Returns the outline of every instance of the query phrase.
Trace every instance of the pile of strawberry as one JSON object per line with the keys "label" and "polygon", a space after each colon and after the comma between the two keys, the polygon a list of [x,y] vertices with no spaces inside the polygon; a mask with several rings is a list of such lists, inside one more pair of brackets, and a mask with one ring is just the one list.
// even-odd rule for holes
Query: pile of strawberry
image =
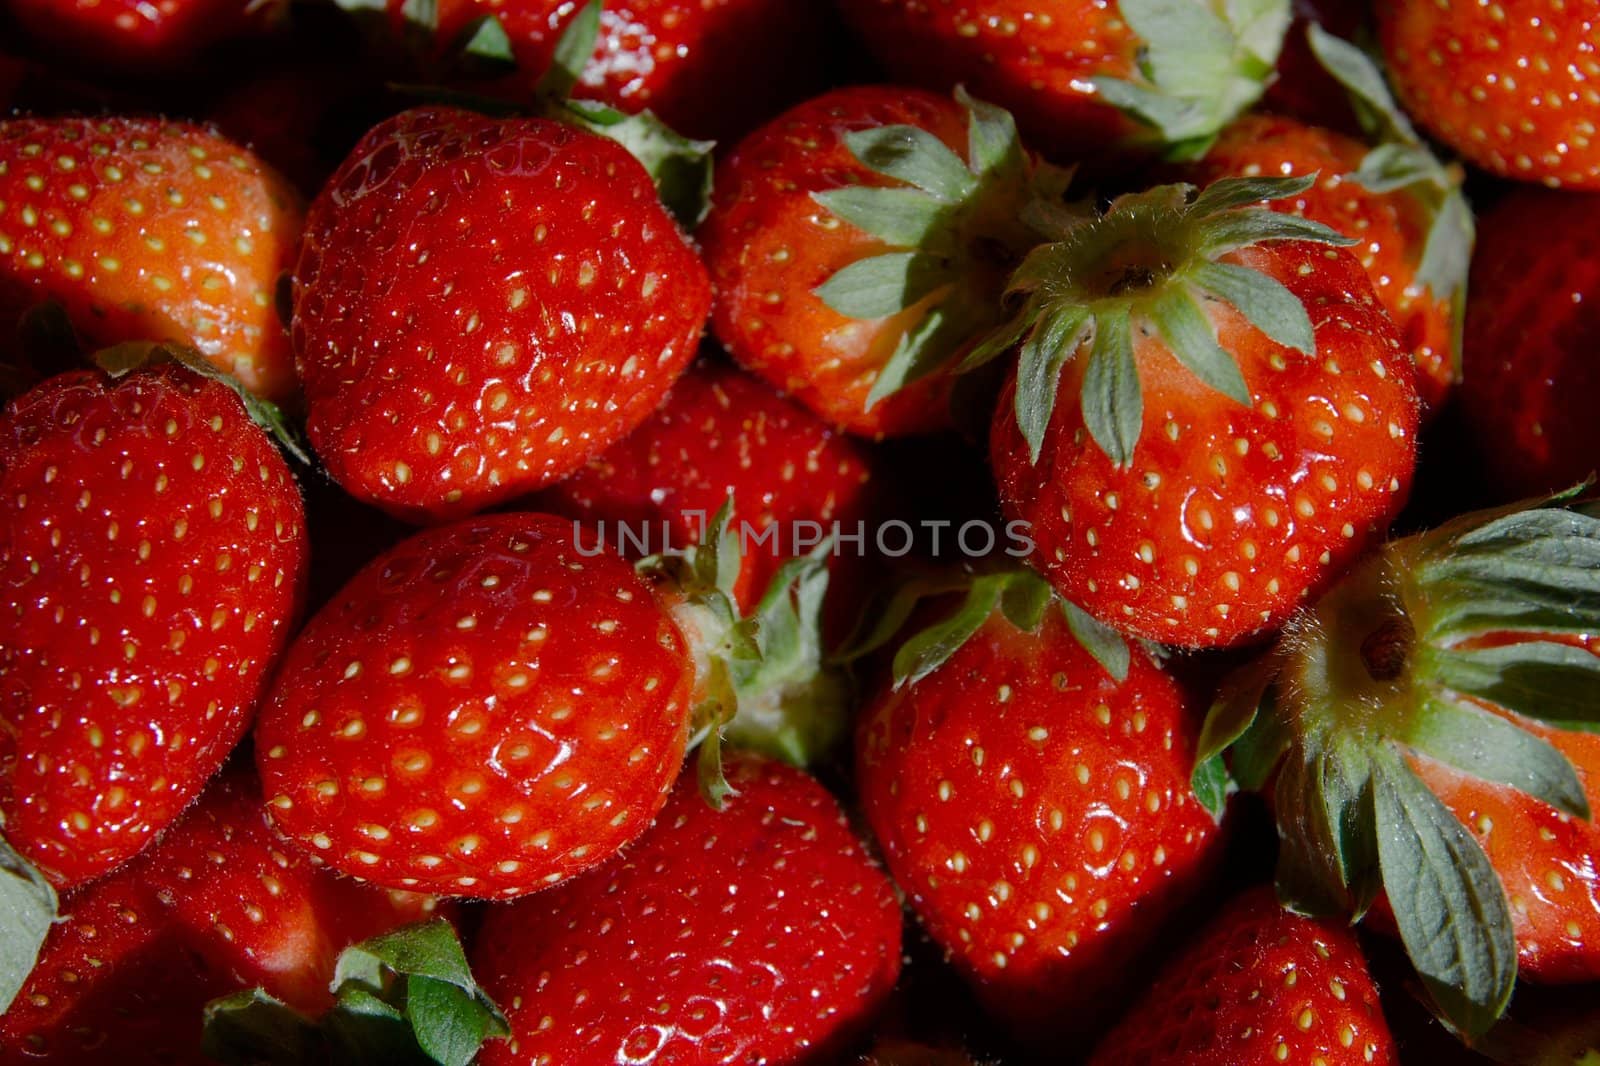
{"label": "pile of strawberry", "polygon": [[994,1064],[1563,1063],[1600,1061],[1600,510],[1589,491],[1600,449],[1600,0],[644,0],[0,0],[0,619],[0,1064]]}

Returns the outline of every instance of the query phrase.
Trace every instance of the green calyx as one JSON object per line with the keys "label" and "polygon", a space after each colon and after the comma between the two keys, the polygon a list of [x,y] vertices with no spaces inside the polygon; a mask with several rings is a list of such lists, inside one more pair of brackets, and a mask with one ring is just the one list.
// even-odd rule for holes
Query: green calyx
{"label": "green calyx", "polygon": [[963,597],[950,613],[901,641],[891,664],[895,688],[919,681],[938,669],[984,626],[997,609],[1010,624],[1023,632],[1038,633],[1049,611],[1058,611],[1076,640],[1117,683],[1126,679],[1133,654],[1123,637],[1056,593],[1045,578],[1028,568],[979,573],[966,570],[916,577],[894,589],[884,604],[870,615],[874,622],[854,636],[839,658],[851,663],[887,645],[897,636],[923,602],[959,594]]}
{"label": "green calyx", "polygon": [[1139,40],[1139,80],[1099,77],[1092,80],[1096,92],[1108,102],[1151,127],[1172,160],[1194,159],[1204,154],[1219,131],[1258,100],[1275,67],[1292,15],[1290,0],[1119,0],[1120,15]]}
{"label": "green calyx", "polygon": [[1429,224],[1414,284],[1451,303],[1454,328],[1455,365],[1459,373],[1461,340],[1470,262],[1475,241],[1475,218],[1462,190],[1465,174],[1460,165],[1445,165],[1422,139],[1389,90],[1380,67],[1365,51],[1311,23],[1308,29],[1308,42],[1321,65],[1348,91],[1359,121],[1375,145],[1350,179],[1378,194],[1404,190],[1422,205]]}
{"label": "green calyx", "polygon": [[847,186],[813,194],[817,203],[840,219],[882,240],[888,250],[846,265],[815,290],[820,299],[835,312],[857,319],[883,319],[920,307],[924,312],[906,329],[870,391],[868,406],[951,363],[963,348],[1001,321],[1000,301],[1006,278],[1029,250],[1076,216],[1063,202],[1071,174],[1032,159],[1024,149],[1009,113],[977,100],[958,87],[956,97],[969,113],[966,161],[927,130],[904,124],[851,132],[844,140],[855,157],[872,171],[895,182],[885,186]]}
{"label": "green calyx", "polygon": [[470,1066],[485,1040],[510,1037],[508,1020],[474,980],[453,925],[443,919],[434,919],[351,946],[340,954],[332,986],[336,1004],[319,1019],[311,1020],[257,987],[213,1001],[205,1008],[203,1050],[211,1059],[232,1066],[290,1066],[321,1061],[392,1066]]}
{"label": "green calyx", "polygon": [[1168,185],[1119,198],[1101,215],[1068,228],[1057,240],[1031,251],[1010,281],[1008,295],[1021,302],[1020,312],[978,344],[962,367],[976,367],[1020,343],[1015,409],[1018,425],[1036,463],[1055,407],[1062,369],[1086,350],[1080,400],[1085,424],[1096,444],[1119,466],[1129,465],[1143,425],[1143,400],[1133,344],[1136,329],[1158,336],[1184,368],[1209,387],[1241,405],[1252,401],[1236,359],[1220,346],[1205,306],[1208,301],[1227,302],[1274,342],[1309,354],[1315,350],[1313,327],[1303,304],[1279,281],[1247,267],[1218,261],[1230,252],[1268,241],[1295,240],[1342,246],[1356,243],[1321,224],[1259,206],[1261,201],[1291,197],[1312,186],[1316,175],[1291,178],[1235,178],[1219,180],[1201,191],[1187,185]]}
{"label": "green calyx", "polygon": [[822,632],[822,611],[829,580],[825,559],[832,545],[825,540],[808,556],[790,560],[778,569],[751,612],[741,615],[733,589],[742,571],[745,530],[735,527],[731,496],[706,528],[702,542],[682,552],[649,557],[638,564],[640,574],[667,587],[675,620],[689,641],[697,665],[700,700],[692,712],[690,747],[697,749],[702,792],[717,809],[732,790],[722,771],[721,746],[723,741],[800,766],[806,765],[831,749],[846,730],[853,693],[844,672],[826,660]]}
{"label": "green calyx", "polygon": [[0,1015],[5,1012],[24,985],[58,913],[58,900],[55,891],[43,875],[0,838],[0,945]]}
{"label": "green calyx", "polygon": [[94,364],[114,380],[138,370],[167,363],[177,364],[198,375],[224,384],[238,396],[251,419],[291,456],[303,465],[310,466],[313,461],[298,430],[280,408],[250,392],[240,381],[212,364],[191,347],[171,342],[140,341],[124,343],[95,352],[92,357]]}
{"label": "green calyx", "polygon": [[1600,629],[1600,518],[1558,506],[1523,506],[1464,517],[1438,530],[1387,544],[1292,622],[1274,650],[1236,674],[1219,694],[1202,731],[1194,780],[1204,799],[1225,776],[1225,749],[1238,787],[1261,790],[1272,780],[1280,832],[1278,891],[1288,905],[1305,913],[1361,915],[1384,889],[1408,952],[1443,1018],[1470,1038],[1486,1032],[1504,1010],[1516,978],[1516,946],[1503,885],[1474,837],[1413,770],[1410,756],[1437,762],[1489,783],[1510,787],[1578,819],[1592,815],[1576,770],[1555,746],[1518,723],[1525,719],[1564,730],[1600,731],[1600,659],[1575,641]]}

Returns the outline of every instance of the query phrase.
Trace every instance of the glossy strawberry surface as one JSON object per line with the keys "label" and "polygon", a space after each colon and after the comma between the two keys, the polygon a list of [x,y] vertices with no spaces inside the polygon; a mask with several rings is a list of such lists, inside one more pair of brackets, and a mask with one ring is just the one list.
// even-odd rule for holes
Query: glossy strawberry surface
{"label": "glossy strawberry surface", "polygon": [[576,470],[647,417],[694,354],[710,301],[703,267],[663,208],[644,169],[615,142],[542,119],[494,119],[447,107],[407,111],[375,127],[352,152],[312,207],[295,278],[294,344],[308,404],[308,435],[329,471],[349,493],[413,521],[454,518],[543,487]]}
{"label": "glossy strawberry surface", "polygon": [[493,911],[480,932],[473,962],[481,981],[506,1007],[514,1030],[511,1040],[485,1049],[484,1066],[530,1063],[635,1061],[690,1064],[835,1062],[885,999],[899,973],[901,915],[891,884],[863,851],[831,795],[805,773],[751,756],[736,756],[727,767],[735,791],[721,812],[706,805],[691,774],[682,781],[652,827],[613,864],[550,891]]}
{"label": "glossy strawberry surface", "polygon": [[0,421],[0,709],[0,811],[9,843],[61,886],[80,884],[132,857],[191,802],[245,732],[295,618],[307,566],[306,530],[299,492],[284,459],[227,386],[171,366],[136,372],[117,383],[88,370],[52,378],[12,403]]}
{"label": "glossy strawberry surface", "polygon": [[346,874],[391,887],[470,897],[511,897],[543,888],[602,862],[648,826],[677,776],[685,745],[693,674],[684,639],[644,582],[615,554],[580,554],[572,520],[543,515],[509,514],[469,520],[418,534],[373,561],[310,621],[290,650],[256,726],[256,753],[273,820],[298,846]]}

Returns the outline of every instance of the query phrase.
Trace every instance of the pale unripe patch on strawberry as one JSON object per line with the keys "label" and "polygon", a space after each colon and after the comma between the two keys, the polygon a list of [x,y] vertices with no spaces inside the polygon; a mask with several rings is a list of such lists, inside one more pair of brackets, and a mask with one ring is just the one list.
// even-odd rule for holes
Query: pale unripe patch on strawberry
{"label": "pale unripe patch on strawberry", "polygon": [[99,345],[154,338],[188,343],[248,387],[272,399],[284,399],[294,388],[288,338],[272,311],[270,293],[298,238],[302,210],[293,190],[251,153],[200,127],[139,119],[15,119],[0,121],[0,202],[15,210],[19,231],[0,217],[0,269],[28,293],[62,302],[77,329]]}

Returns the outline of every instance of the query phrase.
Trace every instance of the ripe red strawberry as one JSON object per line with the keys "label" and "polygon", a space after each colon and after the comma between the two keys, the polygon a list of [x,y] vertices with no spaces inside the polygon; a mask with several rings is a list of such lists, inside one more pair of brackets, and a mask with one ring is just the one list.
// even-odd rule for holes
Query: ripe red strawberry
{"label": "ripe red strawberry", "polygon": [[449,108],[422,108],[393,117],[368,132],[312,207],[295,280],[294,342],[309,409],[308,434],[329,471],[347,491],[405,518],[435,520],[465,514],[548,485],[571,473],[646,419],[692,356],[709,308],[705,270],[659,202],[646,170],[615,142],[542,119],[496,119]]}
{"label": "ripe red strawberry", "polygon": [[1600,3],[1595,0],[1539,0],[1518,4],[1441,4],[1434,0],[1394,0],[1376,5],[1383,53],[1396,88],[1408,111],[1434,135],[1477,165],[1503,177],[1581,188],[1600,188],[1600,140],[1595,137],[1600,121],[1600,91],[1593,83],[1600,70],[1595,34],[1600,30]]}
{"label": "ripe red strawberry", "polygon": [[251,153],[203,127],[150,119],[16,118],[0,122],[0,334],[8,344],[19,312],[46,299],[62,303],[77,330],[96,346],[153,339],[186,343],[260,395],[280,401],[295,389],[289,342],[273,307],[277,276],[290,265],[303,217],[295,190]]}
{"label": "ripe red strawberry", "polygon": [[1027,157],[1008,114],[961,96],[959,102],[921,92],[883,87],[838,89],[792,109],[753,133],[719,164],[712,210],[699,231],[717,295],[713,328],[734,359],[842,429],[873,438],[923,432],[948,426],[949,365],[998,322],[1005,277],[1040,238],[1020,217],[1031,200],[1059,200],[1066,179]]}
{"label": "ripe red strawberry", "polygon": [[1002,335],[1021,340],[1021,355],[994,418],[991,456],[1007,518],[1028,522],[1038,549],[1032,558],[1061,593],[1103,621],[1149,639],[1191,647],[1238,644],[1275,629],[1305,596],[1335,576],[1386,528],[1405,498],[1414,466],[1418,408],[1412,362],[1355,256],[1331,244],[1348,243],[1318,223],[1249,204],[1303,194],[1309,178],[1224,179],[1198,194],[1189,186],[1166,186],[1115,201],[1106,215],[1033,252],[1011,284],[1024,309]]}
{"label": "ripe red strawberry", "polygon": [[1291,18],[1287,0],[1245,5],[1175,4],[1153,0],[957,0],[935,4],[919,0],[843,0],[842,9],[879,60],[900,78],[943,91],[959,83],[1015,113],[1030,142],[1069,158],[1091,158],[1119,142],[1198,147],[1259,98]]}
{"label": "ripe red strawberry", "polygon": [[[796,544],[797,537],[817,540],[838,525],[852,533],[872,509],[871,461],[864,449],[758,381],[719,361],[700,361],[676,383],[664,405],[634,432],[542,497],[551,510],[600,523],[608,543],[625,552],[631,547],[621,533],[648,534],[647,552],[693,544],[725,501],[735,500],[734,521],[745,523],[748,533],[741,571],[734,585],[736,603],[746,612],[755,606],[782,564],[816,545]],[[843,550],[828,560],[836,571],[856,557]]]}
{"label": "ripe red strawberry", "polygon": [[1042,578],[1022,572],[976,578],[960,611],[902,645],[894,663],[896,684],[875,695],[862,714],[856,765],[861,801],[890,871],[924,926],[993,1013],[1026,1042],[1043,1042],[1092,1031],[1138,976],[1138,965],[1190,894],[1201,886],[1218,852],[1218,826],[1189,788],[1194,738],[1178,685],[1139,648],[1130,648],[1075,610],[1052,599]]}
{"label": "ripe red strawberry", "polygon": [[1492,488],[1503,499],[1523,498],[1576,485],[1600,468],[1600,428],[1586,399],[1600,391],[1600,361],[1595,358],[1595,345],[1600,342],[1600,265],[1588,251],[1587,235],[1600,225],[1600,195],[1525,190],[1507,197],[1483,218],[1481,252],[1475,257],[1467,316],[1462,410]]}
{"label": "ripe red strawberry", "polygon": [[154,73],[170,73],[169,68],[193,61],[206,49],[231,38],[263,32],[288,6],[278,0],[163,0],[155,3],[127,0],[8,0],[6,11],[26,33],[75,65]]}
{"label": "ripe red strawberry", "polygon": [[1090,1066],[1206,1066],[1224,1062],[1238,1066],[1270,1066],[1280,1062],[1319,1063],[1323,1066],[1364,1066],[1375,1063],[1397,1066],[1400,1060],[1379,1005],[1377,991],[1354,934],[1342,923],[1301,918],[1282,909],[1269,889],[1252,889],[1242,894],[1164,965],[1159,976],[1092,1056]]}
{"label": "ripe red strawberry", "polygon": [[470,520],[419,534],[374,561],[308,623],[287,657],[256,727],[257,756],[273,819],[292,839],[339,870],[392,887],[486,897],[521,894],[593,866],[643,830],[664,801],[682,762],[695,672],[684,639],[643,580],[615,555],[580,556],[571,520],[517,513]]}
{"label": "ripe red strawberry", "polygon": [[[810,711],[810,680],[782,673],[783,662],[752,662],[756,648],[730,600],[730,581],[711,572],[726,561],[725,539],[711,539],[688,560],[679,580],[654,589],[616,555],[582,536],[576,523],[544,514],[508,514],[464,521],[417,535],[374,561],[309,623],[289,653],[256,725],[257,756],[274,820],[298,844],[345,873],[391,887],[473,897],[511,897],[536,890],[597,865],[645,829],[667,798],[690,737],[710,734],[747,702],[783,726],[786,700]],[[801,619],[765,604],[756,630],[784,630],[800,648],[815,647]]]}
{"label": "ripe red strawberry", "polygon": [[0,419],[0,706],[0,808],[6,840],[59,886],[72,886],[102,874],[133,856],[192,801],[243,734],[294,618],[306,571],[306,537],[301,499],[286,463],[228,385],[171,365],[133,372],[119,382],[89,370],[54,377],[13,402]]}
{"label": "ripe red strawberry", "polygon": [[1473,239],[1473,218],[1459,190],[1461,175],[1447,170],[1429,153],[1384,89],[1381,75],[1361,51],[1333,37],[1313,30],[1310,48],[1343,76],[1372,119],[1370,133],[1379,147],[1289,118],[1247,116],[1224,131],[1205,159],[1188,169],[1187,176],[1202,184],[1218,178],[1316,174],[1319,181],[1296,197],[1273,201],[1272,208],[1310,218],[1360,242],[1353,250],[1365,268],[1380,301],[1398,326],[1402,342],[1416,360],[1418,389],[1427,410],[1436,410],[1459,374],[1458,335]]}
{"label": "ripe red strawberry", "polygon": [[811,777],[776,763],[741,755],[728,766],[736,794],[719,813],[702,802],[691,776],[680,783],[653,827],[614,863],[544,894],[490,910],[478,937],[473,967],[486,988],[507,1010],[513,1038],[484,1049],[483,1066],[538,1062],[780,1063],[833,1060],[871,1019],[894,985],[900,966],[901,913],[889,881],[866,856],[831,796]]}
{"label": "ripe red strawberry", "polygon": [[1215,772],[1215,754],[1231,743],[1234,777],[1246,788],[1271,787],[1280,831],[1279,892],[1303,913],[1360,915],[1383,903],[1439,1011],[1470,1039],[1485,1033],[1505,1007],[1519,968],[1532,980],[1570,981],[1600,978],[1600,880],[1593,863],[1600,831],[1589,819],[1600,794],[1600,745],[1593,736],[1600,658],[1587,643],[1600,624],[1600,519],[1558,508],[1509,509],[1462,517],[1437,530],[1386,544],[1292,621],[1276,649],[1241,673],[1214,707],[1202,741],[1200,780]]}
{"label": "ripe red strawberry", "polygon": [[338,953],[350,944],[428,915],[435,907],[427,897],[377,891],[319,870],[276,838],[266,821],[253,775],[244,770],[227,772],[159,843],[130,865],[65,897],[62,920],[54,927],[22,992],[0,1019],[0,1064],[51,1063],[206,1062],[200,1050],[202,1008],[212,998],[254,984],[302,1010],[320,1012],[332,1004],[329,987]]}
{"label": "ripe red strawberry", "polygon": [[[824,48],[831,21],[826,6],[807,0],[610,0],[601,12],[599,41],[574,90],[577,97],[599,101],[630,114],[649,109],[678,131],[693,137],[720,138],[741,134],[819,86],[826,59]],[[519,69],[515,81],[527,92],[550,67],[560,38],[587,5],[564,0],[444,0],[436,14],[440,39],[454,40],[476,19],[493,16],[504,30]],[[785,57],[779,65],[771,60],[776,54]],[[389,0],[391,11],[403,5]]]}

